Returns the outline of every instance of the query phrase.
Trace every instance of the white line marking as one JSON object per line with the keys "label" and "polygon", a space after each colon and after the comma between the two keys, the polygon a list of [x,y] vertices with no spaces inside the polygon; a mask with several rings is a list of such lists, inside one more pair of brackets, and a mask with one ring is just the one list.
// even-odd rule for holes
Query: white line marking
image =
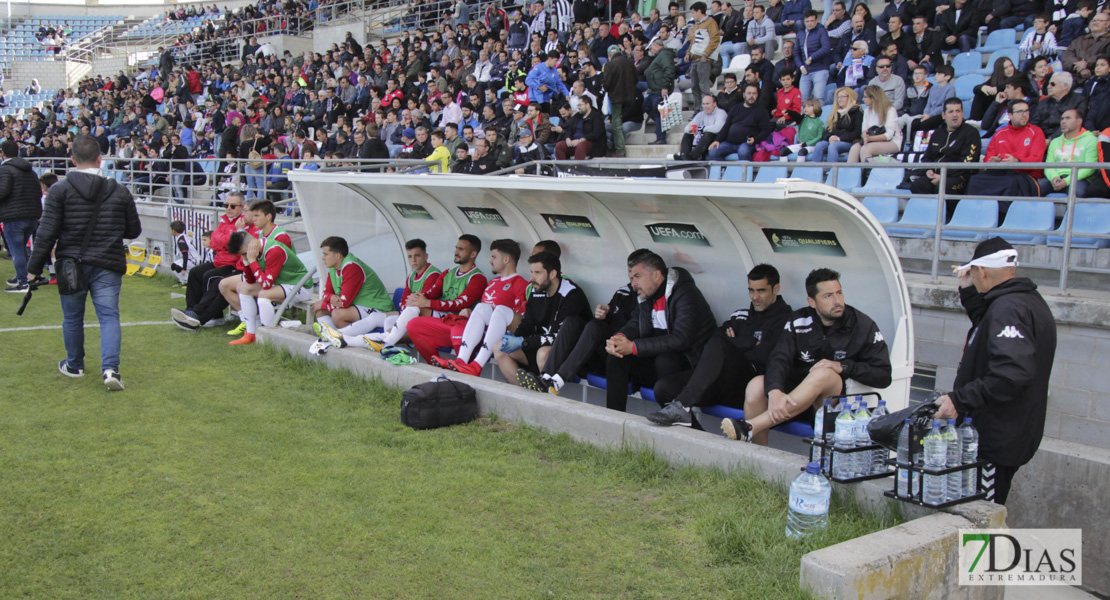
{"label": "white line marking", "polygon": [[[0,329],[0,333],[42,330],[53,330],[62,329],[62,325],[43,325],[45,326],[24,327]],[[173,321],[145,321],[147,322],[121,323],[121,326],[134,326],[157,325],[168,325],[173,324]],[[101,326],[97,323],[87,323],[84,328],[98,328]]]}

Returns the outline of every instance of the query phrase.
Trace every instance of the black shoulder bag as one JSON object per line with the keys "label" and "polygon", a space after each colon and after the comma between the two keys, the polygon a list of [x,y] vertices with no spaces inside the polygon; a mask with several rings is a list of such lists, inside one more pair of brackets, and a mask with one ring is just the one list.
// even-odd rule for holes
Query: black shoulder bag
{"label": "black shoulder bag", "polygon": [[101,207],[107,196],[103,192],[107,180],[99,176],[94,184],[92,192],[96,198],[92,214],[78,256],[74,258],[67,257],[57,258],[55,262],[55,274],[60,295],[66,295],[84,292],[88,287],[80,267],[91,239],[92,233],[97,221]]}

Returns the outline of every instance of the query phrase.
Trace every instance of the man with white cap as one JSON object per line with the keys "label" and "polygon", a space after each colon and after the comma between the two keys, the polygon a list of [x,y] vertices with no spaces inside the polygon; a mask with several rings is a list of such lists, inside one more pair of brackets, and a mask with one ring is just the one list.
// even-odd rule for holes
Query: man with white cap
{"label": "man with white cap", "polygon": [[1012,479],[1018,468],[1027,463],[1038,449],[1044,430],[1049,382],[1056,346],[1056,325],[1050,309],[1030,279],[1016,276],[1018,252],[1005,240],[995,237],[979,243],[970,262],[954,269],[959,278],[960,298],[973,325],[967,336],[952,392],[939,398],[936,418],[972,417],[980,436],[978,458],[990,462],[983,470],[982,484],[990,501],[1004,505],[1008,495]]}

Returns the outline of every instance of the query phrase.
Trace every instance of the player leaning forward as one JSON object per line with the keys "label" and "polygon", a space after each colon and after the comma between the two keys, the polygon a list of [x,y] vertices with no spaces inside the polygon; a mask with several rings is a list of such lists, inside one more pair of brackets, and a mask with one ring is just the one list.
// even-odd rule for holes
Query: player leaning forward
{"label": "player leaning forward", "polygon": [[275,225],[276,208],[272,202],[260,201],[251,206],[255,225],[259,230],[259,238],[255,239],[243,230],[232,233],[227,246],[228,252],[239,255],[242,259],[237,266],[243,274],[221,282],[221,288],[230,305],[237,310],[245,326],[245,335],[229,345],[254,344],[257,325],[272,326],[277,318],[275,307],[292,294],[292,303],[311,299],[311,291],[305,288],[295,289],[307,271],[292,247],[291,237],[284,229]]}
{"label": "player leaning forward", "polygon": [[320,327],[319,334],[337,347],[351,346],[368,347],[369,341],[365,336],[384,325],[388,316],[397,314],[393,306],[392,299],[377,274],[365,263],[350,253],[346,239],[336,236],[325,238],[321,245],[321,255],[328,272],[322,296],[313,306]]}

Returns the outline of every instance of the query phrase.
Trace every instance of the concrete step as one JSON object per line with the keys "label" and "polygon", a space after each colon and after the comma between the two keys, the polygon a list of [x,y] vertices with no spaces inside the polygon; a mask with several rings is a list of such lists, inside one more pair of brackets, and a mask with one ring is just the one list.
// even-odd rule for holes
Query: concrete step
{"label": "concrete step", "polygon": [[[625,141],[626,145],[646,145],[655,140],[656,137],[654,132],[640,131],[625,136]],[[683,128],[676,127],[667,133],[667,143],[676,145],[680,143],[683,135]]]}
{"label": "concrete step", "polygon": [[668,155],[679,152],[679,146],[676,144],[669,144],[665,145],[630,145],[626,146],[626,158],[651,158],[655,159],[666,158]]}

